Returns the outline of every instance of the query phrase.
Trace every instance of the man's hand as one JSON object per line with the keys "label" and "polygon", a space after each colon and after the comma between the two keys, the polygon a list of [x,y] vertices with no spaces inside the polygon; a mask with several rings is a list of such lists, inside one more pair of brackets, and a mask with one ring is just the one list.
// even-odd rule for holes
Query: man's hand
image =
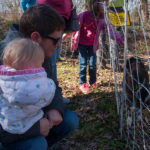
{"label": "man's hand", "polygon": [[44,137],[48,136],[50,129],[51,128],[49,120],[47,118],[43,118],[41,119],[40,120],[40,131],[41,135],[45,136]]}
{"label": "man's hand", "polygon": [[56,126],[60,124],[63,120],[62,116],[59,111],[58,111],[54,109],[53,109],[49,111],[48,111],[46,115],[48,119],[50,124],[53,124],[53,126]]}

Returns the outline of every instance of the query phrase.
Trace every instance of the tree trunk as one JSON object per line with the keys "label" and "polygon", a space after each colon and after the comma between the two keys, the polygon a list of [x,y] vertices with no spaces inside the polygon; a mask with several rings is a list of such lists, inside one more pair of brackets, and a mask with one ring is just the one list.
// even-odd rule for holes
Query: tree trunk
{"label": "tree trunk", "polygon": [[141,0],[142,6],[142,17],[144,22],[147,22],[149,19],[149,15],[148,4],[148,0]]}
{"label": "tree trunk", "polygon": [[85,0],[85,9],[88,10],[89,10],[89,0]]}

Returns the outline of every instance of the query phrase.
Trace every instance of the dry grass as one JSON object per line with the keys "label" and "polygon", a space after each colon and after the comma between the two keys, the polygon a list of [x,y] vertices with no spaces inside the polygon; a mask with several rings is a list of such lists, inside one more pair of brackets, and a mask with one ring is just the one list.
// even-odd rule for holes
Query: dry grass
{"label": "dry grass", "polygon": [[119,126],[119,118],[116,111],[116,105],[114,91],[114,82],[112,76],[112,70],[97,70],[97,83],[99,84],[98,88],[93,89],[86,95],[82,94],[79,89],[78,66],[78,60],[67,59],[57,64],[58,70],[58,77],[59,83],[62,88],[64,97],[67,97],[71,99],[71,103],[67,107],[76,112],[80,120],[80,125],[78,130],[73,135],[66,139],[61,142],[65,150],[80,150],[78,149],[85,150],[108,150],[125,149],[125,142],[120,139]]}

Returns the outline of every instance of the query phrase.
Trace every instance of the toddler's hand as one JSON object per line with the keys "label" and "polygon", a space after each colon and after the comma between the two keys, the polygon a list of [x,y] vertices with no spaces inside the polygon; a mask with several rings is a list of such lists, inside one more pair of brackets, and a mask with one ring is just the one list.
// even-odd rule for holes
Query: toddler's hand
{"label": "toddler's hand", "polygon": [[45,118],[41,118],[43,119],[40,119],[40,131],[41,135],[45,136],[44,137],[48,136],[50,129],[51,129],[50,126],[49,120]]}
{"label": "toddler's hand", "polygon": [[62,116],[59,111],[53,109],[53,110],[48,111],[46,115],[49,121],[50,125],[52,125],[52,127],[55,126],[59,125],[63,120]]}

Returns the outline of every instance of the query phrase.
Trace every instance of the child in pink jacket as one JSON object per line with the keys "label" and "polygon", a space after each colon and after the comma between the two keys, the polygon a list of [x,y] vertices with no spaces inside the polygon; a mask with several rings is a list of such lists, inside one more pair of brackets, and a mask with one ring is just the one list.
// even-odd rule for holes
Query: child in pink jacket
{"label": "child in pink jacket", "polygon": [[[80,89],[83,93],[87,93],[90,89],[90,87],[95,88],[96,86],[97,88],[96,79],[96,52],[99,48],[99,35],[104,26],[107,28],[104,18],[104,10],[102,0],[91,0],[90,5],[91,6],[90,10],[79,14],[78,17],[80,25],[80,30],[76,32],[73,33],[72,38],[72,49],[76,51],[78,47],[79,53],[79,73],[80,85]],[[109,25],[109,29],[111,34],[111,38],[112,38],[116,39],[118,43],[122,42],[122,40],[119,33]],[[90,86],[87,83],[86,75],[88,62],[89,62],[89,82]]]}

